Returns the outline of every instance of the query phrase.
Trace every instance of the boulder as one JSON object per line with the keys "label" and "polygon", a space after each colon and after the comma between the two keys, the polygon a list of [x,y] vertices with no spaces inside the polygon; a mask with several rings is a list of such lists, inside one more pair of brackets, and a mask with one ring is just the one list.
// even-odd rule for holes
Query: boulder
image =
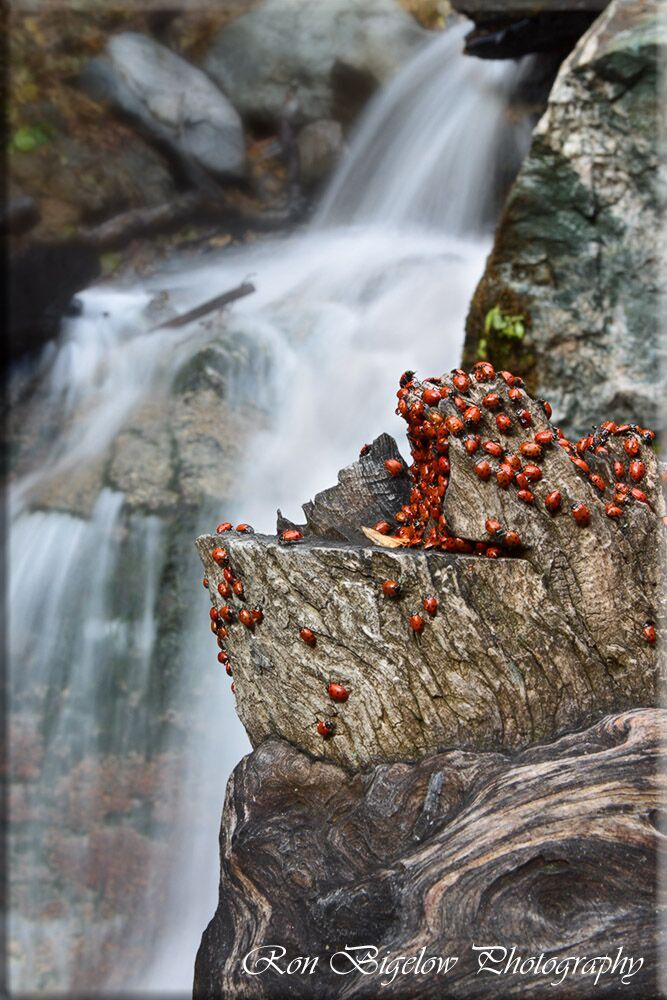
{"label": "boulder", "polygon": [[[426,455],[416,443],[421,426],[409,424],[415,462],[409,476],[392,439],[385,435],[366,448],[357,462],[339,474],[339,483],[304,506],[303,540],[288,545],[280,538],[252,535],[203,536],[196,541],[219,623],[228,622],[227,604],[234,610],[218,643],[226,648],[233,671],[237,710],[255,748],[274,734],[312,755],[355,770],[381,761],[419,758],[448,745],[477,750],[521,748],[598,719],[605,713],[655,701],[659,662],[648,621],[660,630],[665,610],[660,584],[665,547],[660,473],[653,450],[634,429],[614,428],[574,445],[556,437],[543,406],[500,379],[478,383],[471,377],[464,401],[476,414],[477,451],[469,455],[467,437],[454,431],[436,444],[441,457]],[[435,464],[441,471],[443,497],[437,522],[448,526],[445,540],[427,524],[421,537],[406,514],[412,502],[420,518],[435,517],[432,499],[412,501],[415,491],[424,497],[437,487],[421,485]],[[457,419],[452,394],[426,410],[425,429]],[[493,463],[480,440],[522,465],[529,489]],[[481,400],[494,393],[510,426],[499,434],[494,413]],[[397,534],[367,537],[364,531],[381,520],[402,524]],[[250,628],[243,623],[241,606],[262,608],[263,620]],[[628,450],[635,455],[632,476],[622,496],[612,482],[628,475]],[[224,592],[229,571],[244,587],[240,599]],[[348,697],[336,702],[328,690],[330,682],[344,686]],[[398,581],[397,593],[385,594],[383,581]],[[557,510],[545,499],[558,491]],[[441,376],[442,389],[449,392],[450,376]],[[543,448],[533,439],[548,436]]]}
{"label": "boulder", "polygon": [[188,166],[193,164],[215,175],[243,176],[245,169],[245,141],[239,115],[218,88],[203,72],[151,38],[135,32],[125,32],[114,36],[107,43],[104,55],[91,61],[82,73],[82,83],[93,97],[110,101],[124,114],[137,121],[150,136],[169,147]]}
{"label": "boulder", "polygon": [[[484,274],[474,296],[467,322],[465,357],[468,362],[485,350],[493,362],[522,371],[535,391],[548,396],[563,428],[580,433],[607,414],[631,421],[659,422],[663,384],[660,380],[659,267],[665,248],[665,232],[661,222],[662,191],[658,168],[658,68],[667,38],[656,1],[613,1],[563,64],[550,95],[547,109],[535,130],[532,147],[505,206]],[[496,306],[506,315],[522,315],[528,329],[523,340],[507,338],[501,330],[485,335],[485,319]]]}
{"label": "boulder", "polygon": [[[203,935],[195,967],[194,997],[275,998],[441,998],[575,997],[657,996],[658,946],[657,850],[661,835],[660,729],[667,713],[649,709],[608,717],[592,728],[508,757],[498,753],[468,753],[453,748],[416,763],[381,764],[357,776],[312,757],[279,740],[270,740],[239,764],[229,782],[220,832],[221,867],[218,909]],[[594,971],[565,965],[568,957],[611,956],[596,983]],[[289,974],[284,970],[297,955],[318,958],[312,972],[296,963]],[[394,961],[384,976],[371,964],[388,956]],[[429,957],[456,958],[445,974]],[[482,949],[496,949],[484,972],[479,971]],[[349,955],[356,956],[366,974],[354,968]],[[273,946],[277,968],[267,964]]]}
{"label": "boulder", "polygon": [[[371,88],[385,82],[429,35],[393,0],[366,0],[363,4],[349,0],[265,0],[259,6],[235,19],[216,38],[205,60],[204,67],[245,118],[274,123],[281,118],[289,87],[296,85],[302,122],[311,122],[319,119],[354,115]],[[351,89],[358,93],[356,104],[349,100]],[[339,109],[341,94],[345,108]]]}

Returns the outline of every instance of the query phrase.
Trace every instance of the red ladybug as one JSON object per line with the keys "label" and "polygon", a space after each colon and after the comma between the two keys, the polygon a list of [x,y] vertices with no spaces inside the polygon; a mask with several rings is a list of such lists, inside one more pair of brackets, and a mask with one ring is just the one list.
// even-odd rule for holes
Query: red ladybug
{"label": "red ladybug", "polygon": [[489,381],[493,380],[495,377],[495,371],[492,365],[487,362],[476,362],[474,368],[474,373],[475,377],[478,382]]}
{"label": "red ladybug", "polygon": [[540,445],[534,441],[529,441],[519,444],[519,450],[521,454],[528,458],[537,459],[541,458],[543,453]]}
{"label": "red ladybug", "polygon": [[235,579],[232,585],[232,589],[235,595],[239,596],[243,596],[244,592],[244,587],[242,581],[239,579]]}
{"label": "red ladybug", "polygon": [[495,420],[496,425],[499,431],[503,433],[507,433],[512,427],[512,423],[510,418],[506,413],[503,413],[496,415]]}
{"label": "red ladybug", "polygon": [[251,610],[251,612],[254,623],[259,624],[263,621],[264,615],[263,611],[261,607],[257,606]]}
{"label": "red ladybug", "polygon": [[399,475],[403,470],[403,465],[399,460],[395,459],[388,459],[384,461],[384,466],[387,471],[390,475],[394,477]]}
{"label": "red ladybug", "polygon": [[225,665],[225,669],[228,676],[232,677],[233,675],[233,671],[230,663],[226,661]]}
{"label": "red ladybug", "polygon": [[551,419],[552,413],[552,409],[551,405],[548,401],[544,400],[539,400],[540,403],[547,417],[547,419]]}
{"label": "red ladybug", "polygon": [[461,414],[465,413],[466,409],[468,408],[468,404],[464,398],[460,396],[455,396],[453,400],[454,404]]}
{"label": "red ladybug", "polygon": [[230,586],[227,581],[223,581],[218,584],[217,589],[220,596],[224,598],[230,598],[232,591]]}
{"label": "red ladybug", "polygon": [[496,480],[499,487],[503,489],[507,489],[512,481],[513,475],[511,471],[508,471],[508,467],[501,467],[496,473]]}
{"label": "red ladybug", "polygon": [[507,371],[499,371],[498,374],[508,386],[512,386],[514,382],[514,375]]}
{"label": "red ladybug", "polygon": [[522,398],[522,394],[521,390],[517,387],[513,387],[508,390],[508,396],[512,401],[517,402]]}
{"label": "red ladybug", "polygon": [[490,546],[486,549],[485,556],[488,558],[499,558],[502,554],[502,550],[495,546]]}
{"label": "red ladybug", "polygon": [[653,645],[656,641],[656,631],[655,627],[652,622],[647,622],[643,627],[643,633],[644,637],[649,644]]}
{"label": "red ladybug", "polygon": [[279,542],[283,544],[294,544],[303,540],[303,536],[300,530],[294,528],[290,528],[282,531],[279,537]]}
{"label": "red ladybug", "polygon": [[623,512],[622,508],[613,503],[607,503],[605,509],[606,515],[610,518],[616,519],[622,516]]}
{"label": "red ladybug", "polygon": [[580,469],[583,473],[589,474],[590,470],[588,463],[584,460],[578,457],[572,456],[571,460],[576,467]]}
{"label": "red ladybug", "polygon": [[202,581],[204,588],[208,589],[209,585],[209,583],[208,578],[204,577]]}
{"label": "red ladybug", "polygon": [[224,641],[229,633],[228,629],[222,625],[218,630],[217,635],[217,640],[219,648],[224,649]]}
{"label": "red ladybug", "polygon": [[465,423],[476,425],[481,419],[481,411],[478,407],[473,405],[466,408],[462,415]]}
{"label": "red ladybug", "polygon": [[399,582],[395,580],[384,580],[381,585],[382,592],[385,597],[392,598],[400,597],[401,589]]}
{"label": "red ladybug", "polygon": [[624,464],[617,460],[613,462],[613,469],[614,475],[616,480],[622,481],[625,477],[626,470]]}
{"label": "red ladybug", "polygon": [[637,455],[640,448],[640,444],[638,439],[634,436],[629,436],[624,442],[624,450],[628,456],[633,457]]}
{"label": "red ladybug", "polygon": [[496,458],[500,458],[503,454],[503,450],[502,446],[498,443],[493,441],[487,441],[483,442],[482,446],[486,453]]}
{"label": "red ladybug", "polygon": [[544,501],[546,509],[551,513],[555,513],[560,509],[562,501],[562,495],[560,491],[555,490],[548,493],[545,497]]}
{"label": "red ladybug", "polygon": [[470,384],[469,379],[467,375],[463,373],[459,373],[453,376],[452,381],[456,389],[460,392],[466,392],[470,389]]}
{"label": "red ladybug", "polygon": [[316,635],[310,628],[306,627],[302,627],[299,633],[300,637],[305,644],[312,647],[316,646],[317,639]]}
{"label": "red ladybug", "polygon": [[423,402],[430,406],[434,406],[438,404],[441,398],[440,390],[429,388],[424,391],[423,396]]}
{"label": "red ladybug", "polygon": [[524,465],[523,474],[529,482],[538,482],[542,477],[542,471],[537,465],[529,464],[525,466]]}
{"label": "red ladybug", "polygon": [[543,430],[538,432],[534,436],[535,442],[541,446],[547,446],[553,442],[554,436],[553,431],[549,430]]}
{"label": "red ladybug", "polygon": [[234,695],[236,692],[236,686],[234,680],[231,685],[231,691]]}
{"label": "red ladybug", "polygon": [[507,548],[514,549],[518,549],[522,545],[519,533],[513,530],[505,532],[502,538],[502,540]]}
{"label": "red ladybug", "polygon": [[325,739],[331,738],[335,731],[334,723],[328,720],[321,720],[317,722],[317,731],[319,735]]}
{"label": "red ladybug", "polygon": [[467,453],[470,455],[474,454],[480,446],[480,441],[479,437],[470,435],[464,441],[464,447]]}
{"label": "red ladybug", "polygon": [[526,409],[522,409],[518,411],[518,418],[521,425],[525,428],[532,426],[533,422],[532,414]]}
{"label": "red ladybug", "polygon": [[408,619],[410,627],[412,628],[415,634],[420,634],[424,631],[425,623],[423,617],[418,613],[413,613]]}
{"label": "red ladybug", "polygon": [[223,605],[219,610],[219,614],[223,621],[229,623],[234,620],[234,612],[232,608],[228,605]]}
{"label": "red ladybug", "polygon": [[497,520],[492,518],[488,518],[485,522],[485,528],[487,532],[491,535],[495,535],[499,533],[502,529],[501,523]]}
{"label": "red ladybug", "polygon": [[381,534],[386,535],[391,532],[391,525],[386,521],[378,521],[374,526],[374,530]]}
{"label": "red ladybug", "polygon": [[482,404],[485,408],[493,411],[499,408],[501,404],[500,396],[496,392],[492,392],[485,395],[482,400]]}
{"label": "red ladybug", "polygon": [[476,474],[481,481],[486,481],[490,478],[492,470],[489,462],[485,459],[482,459],[475,463],[474,469]]}
{"label": "red ladybug", "polygon": [[464,430],[464,424],[458,417],[451,415],[445,419],[445,425],[448,431],[455,436],[457,436]]}
{"label": "red ladybug", "polygon": [[529,504],[533,504],[534,500],[534,494],[530,490],[524,489],[518,491],[517,494],[518,499],[525,503]]}
{"label": "red ladybug", "polygon": [[643,461],[639,460],[632,460],[629,465],[629,475],[631,480],[636,483],[640,482],[644,476],[645,472],[645,465]]}
{"label": "red ladybug", "polygon": [[246,608],[242,608],[239,612],[238,616],[241,623],[245,625],[248,628],[253,628],[255,623],[253,617],[252,612]]}
{"label": "red ladybug", "polygon": [[225,581],[231,585],[234,581],[234,575],[232,570],[228,566],[223,570],[223,574]]}
{"label": "red ladybug", "polygon": [[402,388],[407,386],[413,379],[415,372],[411,370],[408,370],[402,374],[400,378],[399,383]]}
{"label": "red ladybug", "polygon": [[235,532],[243,534],[250,534],[254,533],[254,528],[250,525],[246,523],[241,523],[236,526]]}
{"label": "red ladybug", "polygon": [[576,502],[571,505],[572,516],[579,526],[587,526],[590,522],[590,511],[582,502]]}
{"label": "red ladybug", "polygon": [[327,689],[328,695],[333,701],[342,703],[347,701],[349,697],[349,692],[345,686],[339,683],[330,682]]}
{"label": "red ladybug", "polygon": [[217,655],[218,663],[225,664],[229,662],[229,653],[225,650],[220,650]]}
{"label": "red ladybug", "polygon": [[630,490],[630,494],[636,501],[644,503],[648,503],[648,499],[646,493],[636,487],[635,487]]}
{"label": "red ladybug", "polygon": [[424,599],[423,604],[424,610],[431,616],[435,616],[437,612],[438,606],[438,601],[434,596],[430,596]]}
{"label": "red ladybug", "polygon": [[221,534],[232,530],[232,523],[228,521],[227,522],[223,522],[219,524],[216,528],[216,534]]}
{"label": "red ladybug", "polygon": [[209,612],[209,613],[211,620],[215,621],[218,619],[219,613],[217,608],[213,607],[212,607]]}
{"label": "red ladybug", "polygon": [[228,554],[225,548],[217,547],[212,550],[211,555],[212,560],[217,564],[221,566],[225,565],[228,561]]}
{"label": "red ladybug", "polygon": [[217,633],[220,627],[220,623],[217,622],[212,620],[210,623],[210,628],[212,633],[217,635]]}
{"label": "red ladybug", "polygon": [[590,475],[590,480],[592,484],[600,493],[604,493],[607,485],[604,480],[600,475],[594,473]]}
{"label": "red ladybug", "polygon": [[359,458],[363,457],[369,453],[371,449],[371,445],[368,443],[366,443],[361,446],[359,453]]}

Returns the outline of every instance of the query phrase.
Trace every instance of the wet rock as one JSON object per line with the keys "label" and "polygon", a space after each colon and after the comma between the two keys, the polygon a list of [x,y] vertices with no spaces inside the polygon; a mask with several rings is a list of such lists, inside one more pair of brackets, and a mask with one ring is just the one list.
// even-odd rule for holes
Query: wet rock
{"label": "wet rock", "polygon": [[[612,3],[563,65],[550,95],[547,111],[536,128],[532,147],[507,202],[497,230],[495,243],[468,316],[465,356],[468,361],[477,356],[483,339],[493,362],[526,373],[534,389],[552,400],[557,420],[566,428],[580,432],[604,416],[660,424],[659,264],[666,243],[661,221],[662,189],[658,169],[658,65],[667,41],[656,3]],[[523,316],[530,326],[522,343],[484,332],[485,317],[496,305],[506,314]]]}
{"label": "wet rock", "polygon": [[[337,104],[337,75],[344,78],[346,73],[363,77],[376,86],[388,79],[428,35],[394,0],[370,0],[361,4],[348,0],[266,0],[261,5],[237,18],[219,34],[207,56],[204,67],[243,116],[253,120],[275,122],[280,120],[286,96],[291,84],[295,82],[303,123],[333,117]],[[357,113],[360,105],[352,107],[347,99],[348,113]]]}
{"label": "wet rock", "polygon": [[[317,760],[280,740],[269,740],[239,764],[229,782],[220,831],[221,874],[218,909],[203,935],[195,967],[194,1000],[220,996],[266,998],[290,996],[328,998],[345,997],[375,997],[540,998],[561,992],[550,984],[555,977],[542,974],[478,974],[478,946],[494,945],[527,959],[544,952],[554,965],[570,956],[621,955],[644,959],[626,985],[619,986],[620,975],[604,975],[595,987],[590,974],[566,977],[567,996],[585,999],[595,990],[607,998],[627,989],[634,996],[657,996],[657,825],[660,796],[660,729],[666,713],[648,709],[607,718],[594,727],[510,757],[497,753],[469,753],[453,748],[416,763],[383,764],[352,777],[339,767]],[[350,973],[344,977],[331,972],[330,959],[337,951],[367,946],[379,957],[413,957],[412,965],[394,977],[355,972],[343,955],[338,968]],[[269,945],[285,950],[284,966],[295,956],[320,956],[313,975],[280,975],[269,966],[261,976],[243,972],[244,956]],[[421,955],[459,958],[446,975],[415,970],[415,959]]]}
{"label": "wet rock", "polygon": [[107,44],[104,57],[93,60],[84,71],[82,81],[89,93],[98,99],[111,101],[125,114],[136,120],[154,138],[166,144],[188,164],[193,163],[211,173],[220,175],[243,176],[245,169],[245,143],[240,118],[225,96],[204,73],[151,38],[131,31],[112,36]]}
{"label": "wet rock", "polygon": [[321,182],[330,174],[337,162],[343,150],[343,129],[339,122],[331,120],[320,120],[305,126],[299,133],[297,142],[299,155],[300,173],[300,179],[307,186],[312,186]]}

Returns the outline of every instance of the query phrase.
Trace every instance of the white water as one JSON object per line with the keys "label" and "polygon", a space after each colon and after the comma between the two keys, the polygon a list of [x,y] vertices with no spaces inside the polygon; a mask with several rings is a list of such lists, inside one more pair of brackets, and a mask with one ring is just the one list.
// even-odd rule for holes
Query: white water
{"label": "white water", "polygon": [[[409,367],[433,375],[458,363],[466,309],[489,247],[494,208],[488,194],[499,172],[509,172],[528,142],[528,126],[511,126],[506,119],[507,95],[520,70],[514,65],[483,63],[461,56],[463,25],[433,40],[371,105],[311,227],[293,237],[229,251],[197,264],[177,264],[129,291],[100,286],[83,292],[84,314],[65,325],[60,341],[41,358],[42,398],[62,428],[44,460],[12,489],[11,611],[12,705],[31,727],[44,731],[46,763],[30,794],[34,808],[58,782],[61,757],[99,752],[122,754],[137,741],[137,713],[126,713],[127,698],[150,714],[164,536],[159,519],[125,515],[122,495],[104,489],[87,521],[67,513],[36,511],[57,477],[78,473],[102,454],[140,402],[167,394],[175,371],[213,336],[207,325],[150,334],[146,305],[156,293],[168,288],[171,306],[179,313],[252,276],[258,292],[232,307],[226,326],[251,341],[258,363],[229,387],[238,400],[250,398],[268,414],[268,429],[257,433],[247,467],[238,469],[240,508],[219,512],[273,531],[276,506],[297,519],[301,502],[335,481],[337,470],[355,458],[362,443],[385,430],[400,434],[394,413],[397,374]],[[179,846],[166,899],[158,908],[148,898],[141,918],[154,958],[137,981],[124,981],[122,971],[107,984],[165,991],[189,989],[197,943],[216,903],[218,818],[227,774],[247,747],[223,674],[218,671],[204,617],[207,599],[200,587],[183,637],[178,666],[183,678],[170,693],[175,707],[188,690],[201,689],[197,729],[175,747],[185,786],[202,790],[185,804],[171,804],[172,841]],[[68,957],[73,940],[116,940],[118,919],[97,930],[68,919],[44,921],[39,917],[39,885],[14,890],[14,912],[9,925],[14,989],[68,991],[86,979]],[[126,663],[124,693],[113,703],[113,668]],[[83,828],[78,849],[84,866],[91,832]],[[194,557],[182,570],[196,587],[198,572]],[[100,706],[105,690],[115,707],[110,720]],[[28,574],[38,583],[29,591],[22,585]],[[130,576],[123,570],[128,551],[132,554]]]}

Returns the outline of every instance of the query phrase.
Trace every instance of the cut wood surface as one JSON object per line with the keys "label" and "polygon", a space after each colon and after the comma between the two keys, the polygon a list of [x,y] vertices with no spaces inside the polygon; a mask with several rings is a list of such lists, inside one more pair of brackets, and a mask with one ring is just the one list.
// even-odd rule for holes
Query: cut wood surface
{"label": "cut wood surface", "polygon": [[[622,996],[647,1000],[657,996],[657,948],[664,935],[657,923],[656,854],[664,845],[664,762],[658,767],[666,712],[648,709],[607,717],[592,728],[512,756],[451,750],[414,763],[384,764],[355,775],[303,753],[283,741],[269,740],[238,765],[228,785],[220,836],[221,876],[218,909],[203,936],[196,963],[194,996],[248,998],[412,998],[599,997]],[[479,974],[473,944],[502,949],[526,959],[543,955],[543,960],[621,955],[644,960],[624,986],[619,975],[569,975],[555,988],[558,976],[527,973]],[[399,974],[391,984],[381,986],[378,975],[332,975],[328,960],[337,950],[366,945],[377,947],[379,956],[455,956],[460,959],[448,974]],[[270,945],[287,949],[283,967],[295,956],[320,956],[314,975],[246,974],[241,963],[249,951]]]}

